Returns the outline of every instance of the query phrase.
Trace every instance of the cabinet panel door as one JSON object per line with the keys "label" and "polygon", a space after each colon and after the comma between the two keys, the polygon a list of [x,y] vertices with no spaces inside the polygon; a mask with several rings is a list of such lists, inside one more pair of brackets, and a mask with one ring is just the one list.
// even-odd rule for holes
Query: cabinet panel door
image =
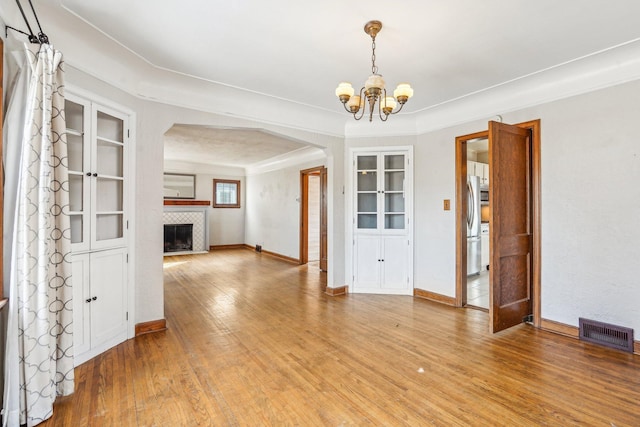
{"label": "cabinet panel door", "polygon": [[72,270],[73,302],[73,322],[74,344],[74,354],[77,356],[89,350],[91,345],[90,334],[91,334],[90,325],[91,320],[90,313],[91,304],[85,301],[89,298],[90,292],[89,288],[90,280],[90,272],[89,254],[72,255]]}
{"label": "cabinet panel door", "polygon": [[91,253],[91,333],[92,339],[91,346],[95,347],[109,340],[122,336],[125,340],[127,329],[127,302],[126,285],[127,281],[126,274],[126,250],[120,249]]}
{"label": "cabinet panel door", "polygon": [[487,164],[481,164],[482,166],[482,177],[481,184],[485,185],[489,185],[489,165]]}
{"label": "cabinet panel door", "polygon": [[382,238],[383,254],[383,272],[382,279],[383,287],[389,289],[401,289],[408,288],[409,285],[408,278],[409,245],[407,236],[386,236]]}
{"label": "cabinet panel door", "polygon": [[467,175],[472,176],[477,175],[476,170],[476,162],[474,161],[467,161]]}
{"label": "cabinet panel door", "polygon": [[354,255],[354,263],[355,267],[354,276],[355,276],[354,287],[359,288],[378,288],[380,285],[380,266],[381,262],[380,249],[380,242],[378,236],[356,236]]}

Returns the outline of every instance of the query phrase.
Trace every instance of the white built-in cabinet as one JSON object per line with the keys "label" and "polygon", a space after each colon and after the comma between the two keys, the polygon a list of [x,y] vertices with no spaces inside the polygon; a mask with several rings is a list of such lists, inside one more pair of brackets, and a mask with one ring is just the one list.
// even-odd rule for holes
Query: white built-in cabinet
{"label": "white built-in cabinet", "polygon": [[411,229],[412,197],[412,161],[410,149],[389,150],[381,151],[353,151],[353,271],[351,292],[359,293],[411,294],[413,292],[412,271],[413,246]]}
{"label": "white built-in cabinet", "polygon": [[476,176],[480,177],[480,184],[488,186],[489,184],[489,164],[472,161],[467,161],[467,175]]}
{"label": "white built-in cabinet", "polygon": [[74,308],[74,344],[75,364],[79,364],[127,339],[127,271],[126,266],[127,248],[122,248],[84,253],[74,254],[72,263]]}
{"label": "white built-in cabinet", "polygon": [[66,131],[68,150],[70,206],[74,301],[74,346],[75,364],[78,365],[126,339],[128,327],[128,240],[127,191],[129,183],[127,156],[130,149],[128,113],[67,93],[65,104]]}

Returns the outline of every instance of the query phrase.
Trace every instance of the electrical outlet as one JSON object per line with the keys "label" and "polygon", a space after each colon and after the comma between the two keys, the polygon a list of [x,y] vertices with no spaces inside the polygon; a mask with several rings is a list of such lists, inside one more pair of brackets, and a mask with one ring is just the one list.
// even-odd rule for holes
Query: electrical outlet
{"label": "electrical outlet", "polygon": [[444,204],[443,202],[444,209],[445,211],[449,211],[450,209],[450,200],[448,199],[444,199]]}
{"label": "electrical outlet", "polygon": [[256,252],[262,252],[262,246],[258,244],[256,244],[255,248]]}

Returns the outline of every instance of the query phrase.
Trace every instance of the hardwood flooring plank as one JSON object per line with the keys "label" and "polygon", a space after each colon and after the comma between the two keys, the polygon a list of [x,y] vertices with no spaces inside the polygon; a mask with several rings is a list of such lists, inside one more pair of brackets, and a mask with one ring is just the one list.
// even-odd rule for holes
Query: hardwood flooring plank
{"label": "hardwood flooring plank", "polygon": [[413,297],[352,294],[334,297],[324,294],[326,276],[315,268],[298,266],[242,249],[223,249],[203,255],[165,257],[165,312],[168,330],[136,337],[76,368],[76,393],[56,401],[53,417],[42,426],[181,426],[185,425],[240,426],[358,426],[362,425],[409,426],[640,426],[640,357],[605,348],[522,325],[494,335],[488,334],[488,314],[483,311],[460,309]]}

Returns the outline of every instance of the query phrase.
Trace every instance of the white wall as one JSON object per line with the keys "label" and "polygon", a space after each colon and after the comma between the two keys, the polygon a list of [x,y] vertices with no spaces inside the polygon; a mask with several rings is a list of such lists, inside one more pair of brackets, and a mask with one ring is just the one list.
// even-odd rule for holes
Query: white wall
{"label": "white wall", "polygon": [[216,165],[208,165],[174,161],[164,159],[164,171],[168,172],[192,174],[196,174],[196,200],[202,200],[213,201],[213,179],[220,179],[239,180],[241,192],[241,208],[213,208],[211,202],[208,210],[209,220],[209,242],[210,246],[243,244],[245,236],[246,193],[244,172],[243,168],[228,167]]}
{"label": "white wall", "polygon": [[640,215],[640,139],[637,126],[640,115],[640,80],[622,85],[529,109],[505,116],[511,123],[541,117],[542,135],[542,317],[576,326],[580,316],[631,327],[640,331],[640,253],[638,219]]}
{"label": "white wall", "polygon": [[317,160],[292,166],[288,166],[279,170],[256,174],[251,174],[246,177],[247,186],[247,206],[245,240],[247,244],[252,245],[260,244],[265,250],[296,259],[300,257],[300,199],[301,195],[300,180],[300,170],[326,165],[324,160]]}

